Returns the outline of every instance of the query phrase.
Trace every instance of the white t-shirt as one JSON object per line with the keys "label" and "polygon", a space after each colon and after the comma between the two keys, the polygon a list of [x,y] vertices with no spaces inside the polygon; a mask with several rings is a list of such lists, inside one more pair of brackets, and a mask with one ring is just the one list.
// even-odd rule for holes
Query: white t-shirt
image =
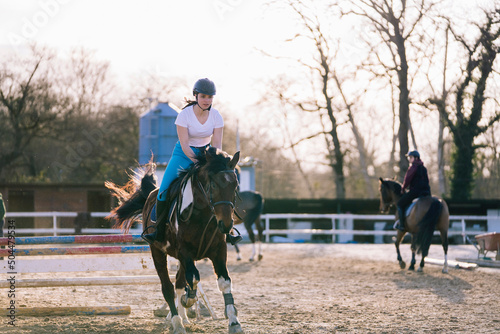
{"label": "white t-shirt", "polygon": [[209,144],[215,128],[222,128],[224,124],[222,117],[218,111],[212,107],[209,111],[209,115],[207,121],[203,124],[201,124],[194,113],[193,106],[189,106],[182,110],[178,115],[174,124],[187,128],[188,132],[189,140],[188,139],[189,146],[200,147]]}

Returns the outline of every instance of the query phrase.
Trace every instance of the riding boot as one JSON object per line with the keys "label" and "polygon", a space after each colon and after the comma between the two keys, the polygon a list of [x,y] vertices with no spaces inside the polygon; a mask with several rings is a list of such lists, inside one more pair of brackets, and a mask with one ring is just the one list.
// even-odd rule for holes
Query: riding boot
{"label": "riding boot", "polygon": [[399,224],[397,224],[397,221],[394,227],[402,231],[405,231],[405,214],[403,209],[398,206],[397,208],[399,220],[398,219]]}
{"label": "riding boot", "polygon": [[150,244],[154,244],[154,241],[163,242],[165,239],[165,232],[166,224],[168,220],[167,206],[167,201],[161,201],[157,200],[156,207],[156,224],[151,227],[155,230],[151,233],[147,234],[141,234],[142,238]]}

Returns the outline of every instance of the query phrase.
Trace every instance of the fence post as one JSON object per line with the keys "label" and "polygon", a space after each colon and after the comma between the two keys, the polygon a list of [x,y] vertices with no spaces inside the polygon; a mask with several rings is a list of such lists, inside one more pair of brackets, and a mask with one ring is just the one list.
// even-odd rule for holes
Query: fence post
{"label": "fence post", "polygon": [[53,227],[54,233],[53,231],[53,236],[57,236],[57,217],[56,212],[53,212]]}
{"label": "fence post", "polygon": [[332,228],[332,243],[336,243],[337,236],[335,232],[336,228],[336,219],[334,215],[331,216]]}
{"label": "fence post", "polygon": [[463,243],[466,244],[466,228],[465,219],[462,218],[461,221],[462,229]]}
{"label": "fence post", "polygon": [[265,221],[265,227],[266,239],[266,243],[269,243],[270,241],[270,236],[269,232],[270,228],[270,220],[268,216],[266,214]]}

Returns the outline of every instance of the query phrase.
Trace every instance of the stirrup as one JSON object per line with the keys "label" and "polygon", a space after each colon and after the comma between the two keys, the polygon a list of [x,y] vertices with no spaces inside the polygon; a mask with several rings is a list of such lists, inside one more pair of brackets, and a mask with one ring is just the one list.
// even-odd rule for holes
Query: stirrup
{"label": "stirrup", "polygon": [[[147,242],[152,245],[156,239],[157,233],[157,226],[155,225],[150,225],[152,226],[148,226],[141,234],[141,238],[145,240]],[[154,230],[152,233],[146,234],[145,233],[149,228],[154,228]]]}
{"label": "stirrup", "polygon": [[393,226],[393,229],[402,231],[404,232],[405,230],[404,225],[403,227],[400,221],[401,220],[397,220]]}
{"label": "stirrup", "polygon": [[238,233],[238,235],[234,236],[229,233],[225,234],[227,235],[227,237],[232,245],[236,245],[238,242],[242,241],[243,237],[242,239],[240,232],[235,228],[232,229]]}
{"label": "stirrup", "polygon": [[399,227],[400,221],[398,220],[396,220],[393,226],[393,229],[399,229]]}
{"label": "stirrup", "polygon": [[236,245],[238,242],[242,241],[243,237],[242,239],[241,235],[235,236],[230,235],[232,234],[227,234],[227,236],[229,240],[232,245]]}

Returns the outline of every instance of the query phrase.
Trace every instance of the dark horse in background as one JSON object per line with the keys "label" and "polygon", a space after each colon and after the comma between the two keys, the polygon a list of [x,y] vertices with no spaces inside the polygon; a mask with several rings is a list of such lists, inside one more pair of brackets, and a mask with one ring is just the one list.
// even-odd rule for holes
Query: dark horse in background
{"label": "dark horse in background", "polygon": [[[167,196],[169,200],[177,199],[177,205],[171,212],[170,221],[167,225],[165,233],[165,241],[161,243],[157,241],[150,246],[155,268],[161,281],[162,292],[172,315],[171,321],[174,334],[186,333],[184,326],[188,321],[185,308],[191,307],[196,301],[197,284],[200,280],[200,274],[195,265],[195,261],[207,258],[211,260],[217,279],[219,289],[223,294],[225,306],[225,314],[229,321],[229,333],[244,333],[237,318],[237,313],[231,291],[231,282],[227,267],[227,247],[225,234],[232,230],[235,198],[237,183],[235,168],[239,158],[239,151],[232,157],[221,151],[211,147],[197,156],[198,162],[189,169],[182,172],[169,188]],[[150,218],[151,210],[156,202],[158,190],[154,174],[154,164],[150,163],[142,176],[138,175],[126,186],[121,188],[109,182],[106,185],[120,201],[120,205],[111,212],[109,218],[116,221],[115,225],[127,231],[141,214],[144,231],[153,224]],[[169,277],[167,262],[167,254],[179,260],[180,265],[175,278],[175,289]],[[192,193],[191,202],[183,194]]]}
{"label": "dark horse in background", "polygon": [[[398,230],[395,243],[397,252],[397,256],[401,269],[405,268],[406,264],[402,259],[399,248],[402,239],[407,232],[411,234],[411,242],[412,258],[409,270],[414,270],[416,261],[415,256],[416,252],[421,253],[422,257],[418,271],[423,271],[424,263],[425,258],[428,254],[434,232],[434,230],[439,230],[441,237],[442,245],[444,252],[444,265],[442,270],[443,274],[448,272],[447,252],[448,246],[449,210],[445,201],[433,196],[423,196],[414,201],[414,205],[407,216],[406,221],[405,231]],[[401,196],[401,191],[402,185],[394,180],[379,178],[381,199],[380,204],[380,208],[381,212],[387,213],[392,205],[396,205]]]}
{"label": "dark horse in background", "polygon": [[[256,254],[256,244],[258,249],[258,260],[260,261],[263,257],[261,247],[261,242],[263,242],[263,227],[261,222],[261,218],[264,202],[262,195],[255,191],[242,191],[237,194],[235,205],[235,225],[243,223],[249,236],[250,240],[252,243],[252,254],[249,260],[253,262]],[[238,246],[234,244],[237,254],[237,261],[241,260],[240,252]],[[254,223],[258,232],[258,236],[257,241],[253,228]]]}

